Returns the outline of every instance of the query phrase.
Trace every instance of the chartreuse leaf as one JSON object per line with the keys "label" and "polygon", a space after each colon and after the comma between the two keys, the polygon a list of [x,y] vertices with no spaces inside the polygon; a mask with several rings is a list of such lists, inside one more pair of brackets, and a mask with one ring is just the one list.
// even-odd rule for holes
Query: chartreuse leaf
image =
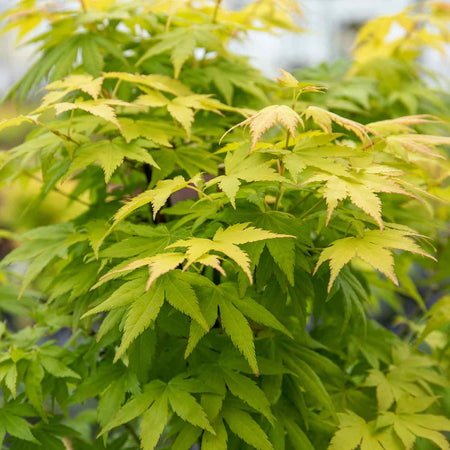
{"label": "chartreuse leaf", "polygon": [[139,208],[151,202],[153,209],[153,217],[156,217],[157,212],[160,210],[172,193],[186,187],[191,183],[195,185],[199,180],[198,176],[186,181],[182,176],[178,176],[172,179],[162,180],[158,182],[155,188],[144,192],[135,197],[129,202],[124,205],[114,216],[113,227],[132,213]]}
{"label": "chartreuse leaf", "polygon": [[95,100],[97,100],[101,92],[103,81],[103,77],[95,78],[90,75],[71,75],[61,80],[55,81],[46,86],[45,89],[52,92],[45,95],[41,103],[46,106],[47,106],[60,100],[69,93],[79,90],[91,96]]}
{"label": "chartreuse leaf", "polygon": [[450,421],[447,417],[430,414],[420,413],[429,407],[434,398],[424,397],[417,397],[403,396],[398,402],[395,412],[385,412],[378,418],[378,427],[390,426],[406,448],[413,448],[415,442],[417,438],[423,438],[432,442],[438,447],[443,450],[448,450],[449,446],[448,440],[440,431],[450,431]]}
{"label": "chartreuse leaf", "polygon": [[215,435],[214,429],[211,426],[204,410],[194,397],[188,392],[170,383],[168,384],[168,396],[171,408],[179,417],[195,426],[202,428]]}
{"label": "chartreuse leaf", "polygon": [[237,193],[241,184],[241,180],[248,182],[264,181],[283,182],[289,182],[286,178],[282,176],[271,166],[269,162],[265,161],[262,155],[258,153],[253,153],[248,156],[248,145],[240,145],[234,152],[228,152],[225,158],[225,174],[214,178],[206,183],[206,188],[217,184],[230,200],[235,209],[235,201]]}
{"label": "chartreuse leaf", "polygon": [[138,66],[150,58],[161,53],[170,52],[172,63],[174,67],[175,78],[178,78],[181,68],[186,61],[193,53],[196,46],[207,46],[211,50],[221,50],[222,45],[220,39],[214,34],[215,26],[212,24],[197,24],[195,27],[178,28],[160,35],[155,38],[158,42],[147,50],[137,63]]}
{"label": "chartreuse leaf", "polygon": [[229,370],[224,370],[224,379],[231,393],[245,402],[263,415],[273,424],[275,419],[270,409],[270,405],[268,400],[264,393],[252,379],[237,372]]}
{"label": "chartreuse leaf", "polygon": [[124,326],[124,331],[121,344],[115,356],[115,361],[119,359],[129,346],[134,339],[135,339],[147,328],[155,321],[164,302],[164,286],[158,285],[148,291],[133,302],[128,311]]}
{"label": "chartreuse leaf", "polygon": [[185,269],[205,255],[212,251],[223,253],[235,262],[244,272],[252,283],[252,277],[250,269],[250,260],[247,253],[237,246],[250,242],[254,242],[262,240],[280,238],[293,238],[294,236],[273,233],[273,232],[252,227],[247,223],[244,223],[231,226],[224,230],[219,228],[212,239],[198,238],[193,238],[186,240],[180,240],[168,246],[167,248],[187,248],[186,253],[186,258],[187,262]]}
{"label": "chartreuse leaf", "polygon": [[42,417],[46,417],[46,414],[43,403],[43,395],[41,383],[45,375],[44,370],[41,365],[37,357],[34,357],[28,365],[25,381],[25,391],[30,402]]}
{"label": "chartreuse leaf", "polygon": [[389,172],[387,175],[381,175],[361,172],[354,175],[346,174],[343,178],[330,174],[323,173],[314,175],[305,182],[305,184],[314,181],[326,182],[323,189],[323,195],[327,203],[327,219],[326,224],[328,224],[332,214],[339,202],[347,198],[355,205],[361,209],[375,220],[382,231],[383,223],[381,213],[381,200],[375,193],[381,192],[388,193],[395,193],[409,196],[413,196],[396,182],[390,178]]}
{"label": "chartreuse leaf", "polygon": [[227,444],[228,440],[228,434],[222,419],[217,419],[213,424],[215,434],[212,434],[206,431],[203,434],[202,441],[201,450],[227,450],[228,448]]}
{"label": "chartreuse leaf", "polygon": [[5,410],[6,411],[0,411],[0,422],[2,426],[10,435],[20,439],[38,444],[38,442],[33,435],[30,429],[31,425],[24,419],[16,415],[12,414]]}
{"label": "chartreuse leaf", "polygon": [[64,102],[55,104],[45,108],[54,107],[57,116],[65,112],[70,111],[80,110],[101,118],[106,121],[110,122],[120,129],[120,124],[117,119],[115,110],[112,106],[136,106],[134,105],[120,100],[108,99],[100,99],[94,100],[78,101],[74,103]]}
{"label": "chartreuse leaf", "polygon": [[325,261],[329,260],[331,273],[327,291],[330,291],[334,281],[342,268],[346,264],[356,257],[358,257],[389,278],[397,285],[398,281],[394,271],[394,261],[392,253],[389,249],[393,249],[404,250],[434,259],[434,258],[419,247],[410,236],[417,236],[417,234],[411,230],[389,228],[381,232],[374,230],[364,232],[363,237],[352,237],[340,239],[334,242],[321,253],[314,272],[314,274]]}
{"label": "chartreuse leaf", "polygon": [[334,435],[330,443],[329,450],[355,450],[360,444],[361,448],[375,450],[383,450],[381,443],[373,425],[369,424],[360,417],[352,412],[348,411],[348,412],[338,414],[340,424],[339,429]]}
{"label": "chartreuse leaf", "polygon": [[122,138],[117,138],[112,141],[102,141],[82,146],[76,151],[75,156],[72,162],[67,175],[82,169],[98,160],[104,172],[105,176],[105,182],[108,183],[112,175],[123,162],[125,158],[131,161],[146,163],[154,167],[160,168],[148,151],[134,143],[127,144]]}
{"label": "chartreuse leaf", "polygon": [[[144,287],[142,278],[130,281],[121,286],[109,299],[89,311],[85,315],[91,315],[99,312],[124,306],[131,303],[126,316],[122,341],[115,357],[116,362],[136,338],[155,321],[165,300],[174,308],[187,315],[197,322],[204,330],[209,331],[209,326],[201,312],[196,294],[188,282],[183,278],[183,274],[178,272],[171,272],[159,277],[156,283],[151,285],[149,289],[144,293]],[[176,259],[177,266],[180,260]],[[161,254],[163,256],[172,254]],[[170,270],[174,269],[172,264]],[[142,260],[147,264],[147,260]]]}
{"label": "chartreuse leaf", "polygon": [[233,343],[245,357],[254,373],[258,375],[259,371],[255,351],[253,333],[248,322],[243,315],[231,302],[224,299],[219,299],[220,316],[224,331],[229,335]]}
{"label": "chartreuse leaf", "polygon": [[420,335],[418,341],[418,343],[422,342],[430,333],[438,329],[444,325],[450,323],[450,295],[446,295],[437,301],[430,309],[427,314],[428,320],[424,329]]}
{"label": "chartreuse leaf", "polygon": [[231,431],[239,437],[245,442],[258,450],[273,450],[273,447],[265,433],[258,424],[251,416],[251,415],[244,411],[233,407],[226,407],[223,411],[223,416]]}
{"label": "chartreuse leaf", "polygon": [[168,396],[165,391],[142,416],[141,429],[141,445],[144,450],[153,450],[156,446],[163,432],[169,418],[168,403]]}
{"label": "chartreuse leaf", "polygon": [[131,399],[116,412],[112,419],[103,429],[101,434],[121,425],[129,422],[137,417],[142,415],[161,394],[164,390],[165,384],[157,379],[144,386],[143,393]]}
{"label": "chartreuse leaf", "polygon": [[24,123],[36,123],[37,119],[38,119],[39,115],[29,115],[31,116],[25,115],[21,115],[16,117],[8,119],[4,119],[0,121],[0,132],[11,127],[14,127],[22,125]]}
{"label": "chartreuse leaf", "polygon": [[178,434],[176,438],[173,443],[172,448],[174,450],[190,450],[195,443],[198,442],[199,437],[203,433],[201,429],[193,426],[186,423]]}

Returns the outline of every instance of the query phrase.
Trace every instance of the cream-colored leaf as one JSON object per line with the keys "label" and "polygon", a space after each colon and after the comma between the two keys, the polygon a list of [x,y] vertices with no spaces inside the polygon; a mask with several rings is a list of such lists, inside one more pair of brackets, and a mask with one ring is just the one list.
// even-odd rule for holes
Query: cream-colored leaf
{"label": "cream-colored leaf", "polygon": [[249,125],[252,138],[250,151],[253,151],[257,143],[263,134],[263,133],[277,124],[283,124],[287,129],[293,139],[295,139],[297,126],[303,123],[301,118],[298,113],[291,108],[285,105],[273,105],[265,108],[249,118],[229,129],[220,139],[219,143],[223,140],[224,136],[237,127],[242,126]]}

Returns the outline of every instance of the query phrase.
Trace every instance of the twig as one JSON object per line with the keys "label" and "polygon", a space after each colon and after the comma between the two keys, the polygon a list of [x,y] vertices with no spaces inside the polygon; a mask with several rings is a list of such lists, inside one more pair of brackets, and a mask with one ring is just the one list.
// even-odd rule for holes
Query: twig
{"label": "twig", "polygon": [[306,211],[301,214],[298,218],[301,219],[308,215],[311,212],[325,200],[325,198],[321,198],[310,208]]}
{"label": "twig", "polygon": [[212,18],[212,23],[216,23],[218,14],[222,0],[216,0],[216,2]]}

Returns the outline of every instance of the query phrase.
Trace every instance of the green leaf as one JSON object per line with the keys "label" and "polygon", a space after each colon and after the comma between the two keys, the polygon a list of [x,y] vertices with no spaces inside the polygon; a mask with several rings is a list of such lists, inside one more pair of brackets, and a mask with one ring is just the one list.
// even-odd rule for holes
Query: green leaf
{"label": "green leaf", "polygon": [[33,358],[30,362],[27,369],[25,380],[25,392],[30,402],[41,416],[45,418],[46,414],[44,407],[43,402],[44,401],[41,383],[44,377],[44,370],[41,365],[37,358]]}
{"label": "green leaf", "polygon": [[330,246],[323,250],[316,265],[315,272],[325,260],[330,260],[330,264],[331,274],[328,286],[329,293],[333,283],[343,266],[352,260],[353,258],[358,257],[391,279],[393,283],[397,285],[398,281],[394,271],[394,261],[392,253],[389,249],[396,249],[403,250],[422,255],[432,259],[435,259],[419,247],[410,236],[417,236],[417,234],[411,230],[396,229],[390,228],[381,232],[374,230],[370,231],[366,231],[362,237],[352,237],[340,239],[336,241]]}
{"label": "green leaf", "polygon": [[105,182],[108,183],[111,177],[116,170],[123,162],[125,158],[131,160],[149,164],[154,167],[159,168],[157,164],[147,150],[133,143],[129,144],[125,143],[122,138],[117,138],[112,141],[106,140],[82,146],[78,149],[72,162],[67,176],[99,160],[99,162],[105,174]]}
{"label": "green leaf", "polygon": [[168,397],[172,410],[183,420],[208,431],[213,434],[215,433],[208,420],[205,412],[203,409],[193,396],[184,390],[177,388],[176,386],[169,383],[168,388]]}
{"label": "green leaf", "polygon": [[221,321],[225,332],[229,335],[233,343],[245,357],[254,373],[258,375],[259,371],[255,351],[253,333],[248,322],[243,315],[230,301],[223,299],[219,299],[219,304]]}
{"label": "green leaf", "polygon": [[153,450],[156,446],[163,432],[169,417],[168,412],[168,400],[167,396],[164,392],[143,415],[141,426],[141,442],[143,450]]}
{"label": "green leaf", "polygon": [[240,437],[245,442],[258,450],[273,450],[273,447],[264,431],[260,427],[252,418],[249,414],[239,409],[231,408],[226,408],[223,412],[223,417],[233,433]]}
{"label": "green leaf", "polygon": [[83,64],[87,72],[96,77],[100,76],[103,66],[103,59],[96,42],[89,34],[83,37],[81,44],[82,54],[83,60]]}
{"label": "green leaf", "polygon": [[236,372],[228,370],[224,370],[224,379],[231,393],[245,402],[256,410],[264,415],[270,423],[274,423],[275,419],[271,411],[269,402],[264,393],[253,380]]}
{"label": "green leaf", "polygon": [[152,288],[132,303],[127,314],[124,327],[124,332],[120,346],[116,353],[114,361],[117,361],[123,354],[134,340],[147,328],[155,321],[164,302],[164,287],[160,285]]}
{"label": "green leaf", "polygon": [[196,294],[188,282],[184,280],[182,274],[175,272],[170,272],[164,276],[162,283],[165,293],[167,302],[171,304],[176,309],[189,316],[207,331],[209,327],[201,312]]}
{"label": "green leaf", "polygon": [[0,417],[2,426],[6,429],[6,432],[13,436],[23,440],[31,442],[38,443],[38,442],[35,438],[31,432],[31,425],[24,419],[15,415],[10,414],[6,412],[0,412]]}
{"label": "green leaf", "polygon": [[106,432],[125,423],[127,423],[144,413],[156,399],[160,397],[165,387],[165,384],[158,380],[154,380],[145,386],[142,394],[137,396],[130,400],[117,411],[110,422],[104,427],[101,434]]}
{"label": "green leaf", "polygon": [[228,439],[228,435],[224,424],[222,419],[217,419],[213,425],[216,434],[214,434],[207,432],[203,433],[202,441],[201,450],[227,450],[228,448],[227,443]]}
{"label": "green leaf", "polygon": [[42,365],[47,372],[52,375],[58,378],[72,378],[81,379],[80,375],[75,372],[68,367],[62,362],[55,358],[48,356],[41,355],[41,361]]}

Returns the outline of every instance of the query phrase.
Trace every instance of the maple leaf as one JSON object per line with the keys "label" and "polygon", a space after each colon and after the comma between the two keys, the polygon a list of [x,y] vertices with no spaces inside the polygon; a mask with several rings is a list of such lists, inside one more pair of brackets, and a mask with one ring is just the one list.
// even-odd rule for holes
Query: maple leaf
{"label": "maple leaf", "polygon": [[181,175],[171,179],[160,180],[153,189],[143,192],[124,205],[114,216],[113,224],[111,228],[115,226],[133,212],[137,209],[146,204],[151,203],[153,210],[153,217],[156,217],[157,212],[160,210],[172,193],[189,186],[189,184],[197,185],[200,179],[199,174],[190,180],[185,180]]}
{"label": "maple leaf", "polygon": [[93,163],[99,161],[102,168],[105,174],[105,182],[108,183],[113,173],[123,162],[125,158],[132,160],[149,164],[154,167],[160,168],[147,150],[135,144],[126,144],[122,138],[117,138],[112,141],[102,141],[82,146],[78,149],[68,171],[67,176],[76,171],[84,168],[88,165]]}
{"label": "maple leaf", "polygon": [[[97,100],[100,94],[103,81],[103,77],[95,78],[90,75],[71,75],[61,80],[55,81],[46,86],[45,89],[49,91],[61,91],[55,94],[62,96],[60,98],[64,97],[67,94],[74,91],[80,90],[88,94],[95,100]],[[42,101],[46,104],[50,103],[45,95]],[[51,103],[52,103],[58,100],[52,100]]]}
{"label": "maple leaf", "polygon": [[196,95],[178,96],[171,100],[166,97],[162,94],[156,91],[147,91],[147,93],[138,97],[134,104],[141,106],[156,107],[166,107],[171,116],[182,125],[185,130],[188,137],[190,138],[191,127],[194,120],[195,110],[205,110],[214,112],[220,114],[220,109],[236,111],[236,109],[223,104],[217,100],[210,98],[210,95]]}
{"label": "maple leaf", "polygon": [[5,119],[0,121],[0,132],[8,128],[22,125],[24,123],[32,123],[36,124],[38,119],[39,115],[21,115],[13,118],[7,119]]}
{"label": "maple leaf", "polygon": [[442,136],[425,135],[417,134],[401,134],[403,135],[389,136],[386,139],[387,148],[393,150],[395,154],[399,148],[408,151],[438,158],[445,159],[445,156],[436,152],[436,147],[444,145],[450,145],[450,137]]}
{"label": "maple leaf", "polygon": [[299,114],[291,108],[285,105],[272,105],[261,110],[254,115],[229,129],[221,138],[219,144],[228,133],[240,126],[244,126],[249,125],[252,138],[250,152],[254,150],[256,145],[263,133],[274,126],[278,123],[284,124],[293,139],[295,139],[297,127],[299,123],[303,125],[303,122]]}
{"label": "maple leaf", "polygon": [[109,99],[101,99],[97,100],[78,101],[74,103],[65,102],[48,105],[42,109],[47,109],[51,107],[55,108],[56,115],[59,115],[65,112],[75,110],[81,110],[103,119],[108,122],[112,123],[120,129],[120,124],[116,117],[116,113],[113,106],[121,106],[138,107],[138,105],[119,100]]}
{"label": "maple leaf", "polygon": [[367,124],[367,127],[375,131],[380,135],[385,136],[400,133],[404,133],[406,134],[415,132],[411,126],[415,125],[419,125],[427,123],[439,123],[440,121],[438,118],[431,115],[425,114],[415,115],[406,116],[380,121],[374,122]]}
{"label": "maple leaf", "polygon": [[148,87],[156,90],[166,92],[178,96],[192,95],[192,91],[184,84],[180,81],[164,75],[156,74],[142,75],[144,74],[132,74],[125,72],[108,72],[103,75],[104,79],[113,78],[140,86]]}
{"label": "maple leaf", "polygon": [[336,114],[316,106],[309,106],[303,113],[306,119],[312,118],[313,121],[326,133],[332,133],[332,122],[334,122],[348,130],[353,132],[360,139],[364,146],[369,146],[373,145],[372,139],[369,136],[369,134],[376,134],[375,131],[366,126],[354,121],[347,119]]}
{"label": "maple leaf", "polygon": [[450,431],[450,421],[447,417],[423,413],[421,412],[427,409],[435,402],[436,398],[422,395],[417,397],[403,396],[398,400],[395,412],[388,411],[379,416],[377,423],[380,428],[390,426],[401,441],[406,449],[412,449],[418,437],[431,441],[442,450],[448,450],[450,447],[447,439],[440,431]]}
{"label": "maple leaf", "polygon": [[394,249],[403,250],[418,254],[435,260],[435,258],[427,253],[418,246],[410,236],[420,236],[412,230],[397,228],[388,228],[381,232],[374,230],[366,231],[362,237],[351,237],[340,239],[334,242],[321,253],[315,268],[314,274],[325,261],[329,260],[331,273],[328,288],[329,293],[335,279],[344,265],[350,262],[353,258],[358,257],[389,278],[394,284],[398,285],[398,281],[394,271],[394,261],[392,253],[389,249]]}
{"label": "maple leaf", "polygon": [[384,228],[381,213],[381,201],[375,192],[390,193],[395,193],[415,197],[390,178],[391,177],[361,171],[361,172],[353,175],[349,173],[344,176],[337,176],[323,173],[311,176],[302,185],[316,181],[326,181],[322,192],[327,203],[327,225],[333,213],[339,202],[349,197],[352,203],[361,209],[370,216],[374,218],[382,231]]}
{"label": "maple leaf", "polygon": [[165,122],[158,123],[157,121],[143,120],[135,120],[128,118],[119,118],[119,122],[121,126],[123,136],[127,143],[140,137],[144,137],[149,140],[154,142],[156,144],[167,147],[173,147],[169,140],[175,136],[177,132],[176,127],[171,127],[169,128]]}
{"label": "maple leaf", "polygon": [[170,56],[174,69],[174,75],[177,79],[182,67],[189,57],[193,55],[194,49],[198,46],[206,47],[210,51],[217,51],[221,52],[223,48],[221,41],[214,33],[216,26],[213,24],[203,24],[185,28],[181,27],[167,32],[156,37],[157,43],[153,46],[141,57],[137,63],[138,66],[148,59],[161,53],[170,52]]}
{"label": "maple leaf", "polygon": [[106,279],[115,274],[125,272],[132,271],[145,266],[148,266],[150,275],[146,285],[146,290],[147,292],[155,280],[162,275],[178,267],[185,259],[185,255],[182,253],[171,252],[173,253],[164,253],[134,261],[121,268],[109,272],[101,277],[100,280]]}
{"label": "maple leaf", "polygon": [[295,238],[294,236],[288,235],[278,234],[265,230],[252,227],[247,223],[242,223],[231,226],[224,230],[219,228],[212,239],[200,238],[192,238],[185,240],[180,240],[168,246],[167,248],[187,248],[186,253],[186,257],[187,263],[184,268],[185,271],[191,264],[196,262],[211,251],[223,253],[238,264],[248,277],[251,284],[252,282],[252,277],[250,269],[250,260],[248,254],[237,246],[246,243],[269,239],[282,238]]}
{"label": "maple leaf", "polygon": [[351,411],[344,413],[338,413],[339,422],[340,422],[339,430],[336,432],[331,440],[328,450],[353,450],[361,445],[361,448],[375,450],[383,450],[384,448],[380,443],[378,434],[372,425],[372,423],[368,423],[363,419]]}
{"label": "maple leaf", "polygon": [[260,153],[255,153],[248,155],[248,144],[242,145],[233,152],[228,152],[225,158],[225,174],[214,178],[204,185],[208,187],[218,184],[220,188],[227,196],[230,200],[235,209],[235,199],[238,191],[241,184],[241,180],[249,182],[262,181],[290,182],[278,173],[263,157]]}

